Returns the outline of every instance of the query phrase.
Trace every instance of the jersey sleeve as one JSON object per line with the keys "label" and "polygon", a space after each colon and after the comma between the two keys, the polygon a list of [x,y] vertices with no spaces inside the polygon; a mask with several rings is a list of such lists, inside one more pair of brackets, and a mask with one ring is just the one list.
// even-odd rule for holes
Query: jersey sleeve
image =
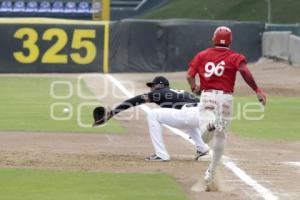
{"label": "jersey sleeve", "polygon": [[240,67],[242,63],[247,63],[246,57],[244,55],[240,54],[235,54],[233,57],[232,63],[233,61],[234,67],[235,65],[238,70],[239,68]]}
{"label": "jersey sleeve", "polygon": [[132,107],[133,107],[146,103],[147,94],[142,94],[144,95],[139,95],[132,98],[126,100],[119,105],[114,109],[111,112],[111,113],[113,116],[119,113]]}
{"label": "jersey sleeve", "polygon": [[247,84],[248,84],[256,93],[258,88],[256,83],[254,79],[252,74],[245,63],[243,64],[241,64],[238,70],[239,70],[240,73]]}
{"label": "jersey sleeve", "polygon": [[188,75],[192,77],[195,77],[198,71],[198,67],[200,62],[200,54],[198,54],[190,61],[188,71]]}

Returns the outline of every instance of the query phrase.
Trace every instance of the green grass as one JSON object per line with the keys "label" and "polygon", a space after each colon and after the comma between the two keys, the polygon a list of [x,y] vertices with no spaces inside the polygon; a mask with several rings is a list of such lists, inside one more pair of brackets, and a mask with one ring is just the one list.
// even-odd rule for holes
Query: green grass
{"label": "green grass", "polygon": [[[238,112],[239,108],[238,105],[242,108],[247,108],[245,103],[256,103],[258,102],[254,93],[253,92],[253,96],[239,97],[235,97],[234,106],[234,119],[231,125],[231,131],[243,137],[250,138],[274,139],[293,140],[300,140],[300,125],[299,121],[300,111],[300,97],[284,97],[268,96],[268,101],[263,114],[264,115],[263,119],[259,120],[247,120],[247,116],[253,118],[258,117],[263,113],[248,113],[246,116],[245,112]],[[174,88],[189,91],[191,91],[186,82],[175,82],[170,84],[172,88]],[[247,109],[256,109],[259,107],[250,105]]]}
{"label": "green grass", "polygon": [[[104,128],[91,128],[92,120],[92,108],[101,103],[94,100],[87,100],[79,98],[77,94],[77,79],[73,78],[65,78],[29,77],[19,77],[9,76],[0,78],[0,94],[1,92],[0,101],[0,131],[35,131],[58,132],[76,132],[97,133],[101,132],[110,133],[121,133],[125,131],[116,120],[111,120]],[[70,98],[64,99],[56,99],[51,96],[50,90],[51,84],[55,81],[66,81],[70,82],[73,88],[73,93]],[[51,107],[55,103],[69,103],[73,108],[73,116],[68,120],[56,120],[51,117]],[[71,113],[64,113],[63,110],[68,105],[58,105],[53,107],[53,116],[60,118],[66,118]],[[54,94],[57,96],[67,96],[69,92],[68,86],[61,84],[59,84],[54,87]],[[93,95],[81,81],[81,87],[83,95]],[[91,103],[94,105],[88,106],[83,106],[80,114],[77,110],[78,106],[83,103]],[[85,127],[80,127],[78,121],[82,122]],[[80,120],[76,119],[80,115]]]}
{"label": "green grass", "polygon": [[170,85],[171,88],[179,90],[184,90],[188,92],[192,91],[191,90],[187,82],[185,81],[179,81],[177,82],[171,82]]}
{"label": "green grass", "polygon": [[[273,139],[300,140],[300,126],[299,122],[300,110],[300,97],[281,97],[269,96],[267,106],[265,107],[264,118],[261,120],[246,120],[245,117],[241,117],[241,120],[233,120],[231,127],[232,131],[244,137],[256,138]],[[248,102],[257,102],[255,96],[250,97],[235,97],[235,116],[237,116],[237,104],[239,103],[243,106]],[[251,114],[248,116],[257,116],[261,114]]]}
{"label": "green grass", "polygon": [[107,173],[85,172],[73,172],[19,169],[0,169],[0,198],[7,200],[186,200],[188,199],[179,186],[170,176],[163,174],[145,174],[123,173]]}
{"label": "green grass", "polygon": [[[172,0],[163,7],[150,13],[145,15],[143,18],[154,19],[182,18],[200,19],[221,20],[228,20],[251,21],[262,21],[266,22],[268,18],[267,9],[267,0],[222,0],[224,1],[216,0]],[[273,23],[298,23],[300,20],[299,8],[300,6],[300,1],[296,0],[271,0],[271,17]]]}

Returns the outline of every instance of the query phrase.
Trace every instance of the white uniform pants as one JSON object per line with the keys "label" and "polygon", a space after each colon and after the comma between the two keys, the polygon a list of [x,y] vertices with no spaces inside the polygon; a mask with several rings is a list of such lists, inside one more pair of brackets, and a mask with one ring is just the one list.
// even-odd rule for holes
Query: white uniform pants
{"label": "white uniform pants", "polygon": [[214,142],[212,147],[213,153],[212,160],[210,165],[209,167],[211,172],[214,173],[218,164],[220,161],[222,157],[224,150],[227,135],[227,131],[229,127],[231,121],[233,105],[233,98],[231,94],[225,94],[224,95],[222,91],[215,90],[208,92],[202,92],[200,101],[201,101],[202,106],[207,106],[216,108],[214,110],[214,111],[216,118],[217,128],[215,132],[214,133],[214,138],[213,136]]}
{"label": "white uniform pants", "polygon": [[206,131],[208,123],[214,122],[214,116],[213,112],[204,109],[200,106],[192,107],[185,107],[185,105],[182,109],[162,108],[154,109],[149,111],[147,116],[149,128],[150,136],[155,150],[155,154],[165,160],[171,159],[166,149],[163,139],[162,133],[162,129],[161,125],[165,124],[175,128],[181,129],[185,129],[191,137],[195,143],[197,150],[203,152],[208,150],[208,146],[204,143],[201,137],[202,133]]}

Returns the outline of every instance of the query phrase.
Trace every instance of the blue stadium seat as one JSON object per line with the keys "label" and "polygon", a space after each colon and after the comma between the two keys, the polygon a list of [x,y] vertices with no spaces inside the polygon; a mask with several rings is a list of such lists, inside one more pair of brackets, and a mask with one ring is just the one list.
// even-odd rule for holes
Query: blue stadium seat
{"label": "blue stadium seat", "polygon": [[51,6],[50,2],[46,1],[42,1],[40,4],[38,11],[39,12],[44,13],[51,12]]}
{"label": "blue stadium seat", "polygon": [[78,4],[77,11],[79,13],[89,13],[90,11],[90,6],[88,2],[81,2]]}
{"label": "blue stadium seat", "polygon": [[38,3],[35,1],[29,1],[27,4],[26,8],[26,12],[37,12],[38,10]]}
{"label": "blue stadium seat", "polygon": [[11,12],[13,7],[13,5],[11,1],[5,1],[1,2],[1,4],[0,11],[3,12]]}
{"label": "blue stadium seat", "polygon": [[66,3],[65,6],[64,12],[67,13],[76,13],[76,9],[77,11],[76,7],[76,3],[71,1],[70,1]]}
{"label": "blue stadium seat", "polygon": [[93,13],[97,13],[101,11],[102,10],[102,6],[100,2],[95,2],[92,4],[91,11]]}
{"label": "blue stadium seat", "polygon": [[52,5],[52,7],[51,12],[60,13],[64,12],[64,6],[63,2],[59,1],[55,1]]}
{"label": "blue stadium seat", "polygon": [[13,12],[25,12],[25,2],[23,1],[16,1],[14,4],[13,8]]}

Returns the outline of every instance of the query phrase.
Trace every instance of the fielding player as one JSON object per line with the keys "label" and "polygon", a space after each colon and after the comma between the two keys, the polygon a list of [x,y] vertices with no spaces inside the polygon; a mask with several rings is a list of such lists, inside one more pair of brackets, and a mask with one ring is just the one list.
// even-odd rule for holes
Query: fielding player
{"label": "fielding player", "polygon": [[[201,131],[198,125],[198,121],[195,121],[196,125],[192,127],[188,126],[188,118],[192,118],[188,110],[193,109],[198,111],[197,106],[200,100],[194,95],[187,92],[175,90],[169,87],[169,81],[164,77],[158,76],[151,82],[145,84],[152,89],[150,92],[131,98],[125,101],[112,110],[106,113],[106,119],[98,117],[100,120],[97,121],[97,117],[95,119],[95,126],[104,123],[112,117],[120,112],[130,108],[136,106],[146,103],[155,103],[161,107],[161,109],[153,109],[148,112],[148,120],[150,136],[155,150],[155,154],[146,158],[147,161],[169,161],[170,157],[165,147],[162,135],[161,126],[162,123],[179,128],[186,128],[188,133],[195,144],[197,151],[196,150],[195,160],[198,160],[200,156],[206,155],[209,151],[208,145],[204,143],[201,137],[202,133],[215,127],[206,125],[205,123]],[[94,111],[94,116],[98,114]],[[182,125],[178,124],[183,121]],[[185,116],[189,114],[189,117]],[[182,113],[178,111],[183,111]]]}
{"label": "fielding player", "polygon": [[[223,154],[226,137],[226,132],[230,123],[232,111],[233,98],[232,94],[234,91],[235,80],[237,71],[241,74],[246,83],[253,89],[257,95],[259,101],[264,105],[266,104],[266,94],[257,86],[253,77],[247,66],[247,62],[245,56],[237,53],[230,49],[229,47],[232,42],[232,32],[228,27],[222,26],[216,29],[212,39],[214,46],[198,53],[189,64],[189,68],[187,74],[187,79],[192,91],[195,93],[201,92],[201,96],[200,100],[202,105],[213,108],[216,119],[216,129],[214,133],[214,143],[212,148],[213,152],[212,160],[206,172],[204,179],[207,184],[212,182],[215,174],[216,168]],[[200,85],[197,85],[195,79],[196,75],[198,75],[200,79]]]}

